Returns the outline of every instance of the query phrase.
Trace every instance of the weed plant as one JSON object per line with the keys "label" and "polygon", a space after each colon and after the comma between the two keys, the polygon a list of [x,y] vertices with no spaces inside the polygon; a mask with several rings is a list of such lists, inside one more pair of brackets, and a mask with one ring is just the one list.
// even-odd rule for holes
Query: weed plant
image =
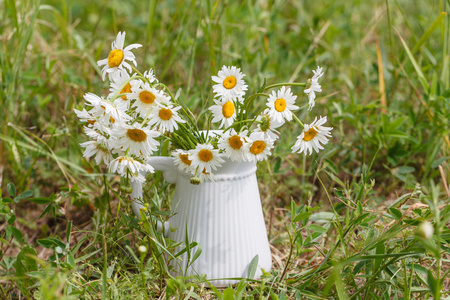
{"label": "weed plant", "polygon": [[[0,93],[2,116],[0,120],[0,298],[7,299],[396,299],[445,299],[450,297],[449,200],[450,33],[449,2],[445,0],[427,1],[397,0],[375,1],[158,1],[70,1],[0,0]],[[250,75],[249,87],[258,87],[265,83],[294,81],[310,77],[309,71],[319,65],[325,67],[326,79],[320,83],[325,91],[316,102],[316,113],[328,116],[328,124],[334,128],[333,137],[320,155],[300,156],[289,154],[296,136],[289,126],[283,129],[283,140],[269,161],[258,165],[258,176],[274,266],[259,280],[246,280],[225,289],[217,289],[202,278],[171,277],[167,265],[177,246],[153,228],[154,220],[168,220],[173,186],[165,183],[160,173],[150,176],[144,192],[149,218],[138,218],[132,213],[127,193],[120,185],[120,179],[82,158],[80,143],[86,141],[73,109],[82,107],[83,95],[88,91],[99,94],[108,90],[96,65],[118,32],[125,30],[129,41],[142,43],[138,64],[153,68],[160,80],[171,84],[170,89],[180,92],[187,105],[198,115],[212,104],[211,77],[224,65],[238,65]],[[434,227],[431,235],[420,225],[427,221]],[[182,244],[187,252],[196,244]],[[301,94],[303,89],[293,88],[294,93]],[[307,113],[300,117],[310,123]]]}

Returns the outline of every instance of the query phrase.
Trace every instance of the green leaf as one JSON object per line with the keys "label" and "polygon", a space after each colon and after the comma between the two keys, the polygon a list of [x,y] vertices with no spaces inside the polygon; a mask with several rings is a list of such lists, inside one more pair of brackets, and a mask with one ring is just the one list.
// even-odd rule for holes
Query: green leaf
{"label": "green leaf", "polygon": [[30,298],[30,292],[29,288],[35,284],[36,280],[29,277],[27,274],[29,272],[38,270],[38,266],[36,261],[32,256],[37,257],[37,254],[35,250],[29,246],[25,246],[20,252],[17,256],[16,262],[13,265],[16,271],[15,275],[14,277],[18,287],[22,294],[28,298]]}
{"label": "green leaf", "polygon": [[310,212],[305,212],[301,213],[295,216],[294,220],[293,221],[293,222],[297,222],[301,221],[305,219],[307,219],[313,214]]}
{"label": "green leaf", "polygon": [[308,225],[310,226],[306,227],[314,232],[320,233],[324,233],[328,230],[318,225],[312,224],[313,225]]}
{"label": "green leaf", "polygon": [[23,234],[20,230],[13,226],[8,225],[7,227],[7,231],[9,230],[13,237],[19,242],[24,244],[26,243],[24,239],[23,240],[24,235]]}
{"label": "green leaf", "polygon": [[223,295],[223,300],[234,300],[234,289],[230,287],[228,287],[228,288],[224,290]]}
{"label": "green leaf", "polygon": [[444,156],[446,157],[442,157],[438,159],[434,162],[433,163],[431,166],[431,168],[436,168],[440,165],[445,161],[449,159],[450,157],[450,156]]}
{"label": "green leaf", "polygon": [[69,221],[67,225],[66,232],[66,241],[69,245],[70,241],[71,233],[72,225],[72,221]]}
{"label": "green leaf", "polygon": [[413,54],[417,52],[421,47],[428,39],[431,35],[432,33],[446,16],[448,14],[445,12],[441,12],[441,13],[436,19],[425,32],[411,51]]}
{"label": "green leaf", "polygon": [[19,203],[20,201],[20,200],[28,198],[32,196],[33,194],[33,192],[29,190],[28,190],[15,197],[14,200],[15,203]]}
{"label": "green leaf", "polygon": [[427,284],[431,293],[435,296],[436,294],[439,290],[438,283],[436,279],[434,277],[430,269],[428,269],[427,276]]}
{"label": "green leaf", "polygon": [[16,195],[16,189],[14,184],[12,183],[8,183],[7,186],[7,190],[11,197],[15,197]]}
{"label": "green leaf", "polygon": [[38,239],[37,242],[38,244],[46,248],[50,248],[59,246],[60,247],[63,249],[65,249],[65,244],[59,240],[55,238],[49,237],[50,238]]}
{"label": "green leaf", "polygon": [[35,197],[37,198],[32,198],[28,199],[28,201],[38,204],[46,204],[51,202],[52,200],[46,197]]}
{"label": "green leaf", "polygon": [[419,80],[426,92],[427,91],[429,90],[429,86],[425,77],[420,67],[416,61],[408,46],[398,32],[397,33],[404,48],[417,74],[418,74]]}
{"label": "green leaf", "polygon": [[403,214],[397,209],[395,208],[389,208],[388,210],[390,214],[394,219],[398,221],[399,220],[401,219]]}
{"label": "green leaf", "polygon": [[256,255],[251,261],[249,265],[248,273],[247,277],[250,279],[254,279],[258,265],[259,257],[259,255]]}

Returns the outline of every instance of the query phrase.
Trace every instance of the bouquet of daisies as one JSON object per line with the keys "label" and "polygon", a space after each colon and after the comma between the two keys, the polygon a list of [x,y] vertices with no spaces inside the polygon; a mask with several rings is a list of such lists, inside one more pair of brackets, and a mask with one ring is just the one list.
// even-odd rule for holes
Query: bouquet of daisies
{"label": "bouquet of daisies", "polygon": [[[303,124],[293,112],[299,108],[296,104],[297,96],[293,94],[289,86],[303,86],[309,102],[302,106],[311,110],[315,104],[315,93],[323,91],[318,81],[324,73],[320,66],[313,72],[314,76],[305,83],[283,83],[264,86],[259,92],[246,97],[247,85],[239,68],[223,66],[216,76],[212,76],[214,97],[208,122],[219,123],[220,134],[206,134],[198,128],[195,117],[187,107],[183,107],[178,100],[178,95],[173,95],[165,84],[159,82],[151,69],[142,73],[137,70],[135,57],[131,50],[142,46],[135,43],[124,48],[125,32],[119,32],[107,58],[99,61],[103,80],[108,77],[110,84],[110,92],[105,98],[88,92],[84,97],[86,108],[74,110],[81,122],[85,123],[85,132],[91,140],[80,144],[85,148],[83,156],[87,158],[94,157],[96,163],[107,165],[110,172],[117,173],[128,181],[146,181],[142,173],[155,171],[151,165],[151,155],[169,141],[172,156],[179,169],[192,174],[191,183],[198,184],[204,180],[214,180],[214,172],[220,168],[227,158],[233,161],[260,161],[268,158],[279,135],[278,129],[286,122],[294,120],[299,124],[301,130],[296,142],[292,147],[292,152],[310,155],[315,151],[319,152],[328,141],[332,128],[323,126],[327,121],[326,117],[317,118],[310,124]],[[266,107],[254,116],[249,116],[254,99],[266,98]],[[272,89],[270,95],[264,92]]]}

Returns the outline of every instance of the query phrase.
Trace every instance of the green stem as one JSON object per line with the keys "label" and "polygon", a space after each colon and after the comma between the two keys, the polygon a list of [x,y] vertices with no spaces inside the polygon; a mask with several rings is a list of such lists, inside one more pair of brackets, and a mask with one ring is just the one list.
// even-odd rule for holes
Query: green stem
{"label": "green stem", "polygon": [[252,124],[256,122],[258,123],[262,123],[259,121],[254,120],[256,119],[248,119],[244,120],[238,121],[234,123],[222,131],[224,132],[224,133],[235,126],[236,125],[244,123],[248,123],[251,122]]}
{"label": "green stem", "polygon": [[131,77],[122,83],[122,84],[116,91],[113,95],[110,100],[111,104],[119,95],[121,95],[120,93],[127,84],[132,80],[137,79],[142,79],[146,77],[140,76],[133,76]]}
{"label": "green stem", "polygon": [[303,128],[305,127],[304,125],[300,120],[295,114],[292,114],[294,120]]}
{"label": "green stem", "polygon": [[278,84],[273,84],[265,87],[264,90],[272,89],[273,88],[283,86],[295,86],[306,87],[306,83],[276,83]]}

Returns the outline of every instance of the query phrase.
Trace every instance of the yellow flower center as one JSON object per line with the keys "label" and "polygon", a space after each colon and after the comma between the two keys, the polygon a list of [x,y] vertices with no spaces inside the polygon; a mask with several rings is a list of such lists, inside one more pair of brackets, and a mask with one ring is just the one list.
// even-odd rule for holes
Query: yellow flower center
{"label": "yellow flower center", "polygon": [[242,142],[240,137],[237,135],[235,135],[229,138],[229,144],[233,149],[238,150],[243,146],[243,142]]}
{"label": "yellow flower center", "polygon": [[255,155],[262,153],[266,147],[266,143],[263,141],[255,141],[250,148],[250,152]]}
{"label": "yellow flower center", "polygon": [[213,154],[210,150],[206,149],[203,149],[199,151],[198,156],[199,159],[204,162],[208,162],[213,159]]}
{"label": "yellow flower center", "polygon": [[96,121],[95,119],[87,119],[87,121],[90,125],[94,125]]}
{"label": "yellow flower center", "polygon": [[142,142],[146,140],[147,136],[147,135],[143,130],[137,129],[128,129],[127,132],[127,136],[132,140],[138,142]]}
{"label": "yellow flower center", "polygon": [[[131,93],[131,87],[130,83],[127,83],[124,88],[120,91],[120,94],[124,94]],[[120,97],[124,100],[127,100],[127,96],[125,95],[124,95]]]}
{"label": "yellow flower center", "polygon": [[190,166],[192,161],[187,157],[189,157],[188,154],[179,154],[179,157],[181,161],[185,164]]}
{"label": "yellow flower center", "polygon": [[232,101],[228,101],[223,105],[222,110],[223,116],[226,118],[228,118],[232,117],[235,111],[235,107]]}
{"label": "yellow flower center", "polygon": [[161,108],[159,111],[159,116],[161,119],[166,121],[171,119],[171,118],[173,114],[171,110],[169,109]]}
{"label": "yellow flower center", "polygon": [[202,172],[203,174],[207,175],[211,174],[205,170],[207,169],[205,168],[204,168]]}
{"label": "yellow flower center", "polygon": [[114,118],[110,116],[110,119],[111,123],[115,123],[115,119]]}
{"label": "yellow flower center", "polygon": [[283,112],[286,108],[287,105],[285,100],[282,98],[277,99],[274,103],[274,106],[275,110],[279,112]]}
{"label": "yellow flower center", "polygon": [[123,51],[120,49],[116,49],[111,51],[108,57],[108,64],[110,68],[118,67],[121,63],[123,61],[124,55]]}
{"label": "yellow flower center", "polygon": [[236,78],[233,76],[228,76],[228,78],[227,76],[223,82],[223,86],[227,89],[231,89],[235,87],[237,82]]}
{"label": "yellow flower center", "polygon": [[152,104],[154,101],[156,97],[154,94],[148,91],[142,91],[141,93],[140,91],[139,97],[140,101],[146,104]]}
{"label": "yellow flower center", "polygon": [[313,139],[314,139],[314,138],[317,134],[318,133],[316,129],[314,127],[310,128],[306,133],[305,131],[303,139],[305,141],[309,141]]}

